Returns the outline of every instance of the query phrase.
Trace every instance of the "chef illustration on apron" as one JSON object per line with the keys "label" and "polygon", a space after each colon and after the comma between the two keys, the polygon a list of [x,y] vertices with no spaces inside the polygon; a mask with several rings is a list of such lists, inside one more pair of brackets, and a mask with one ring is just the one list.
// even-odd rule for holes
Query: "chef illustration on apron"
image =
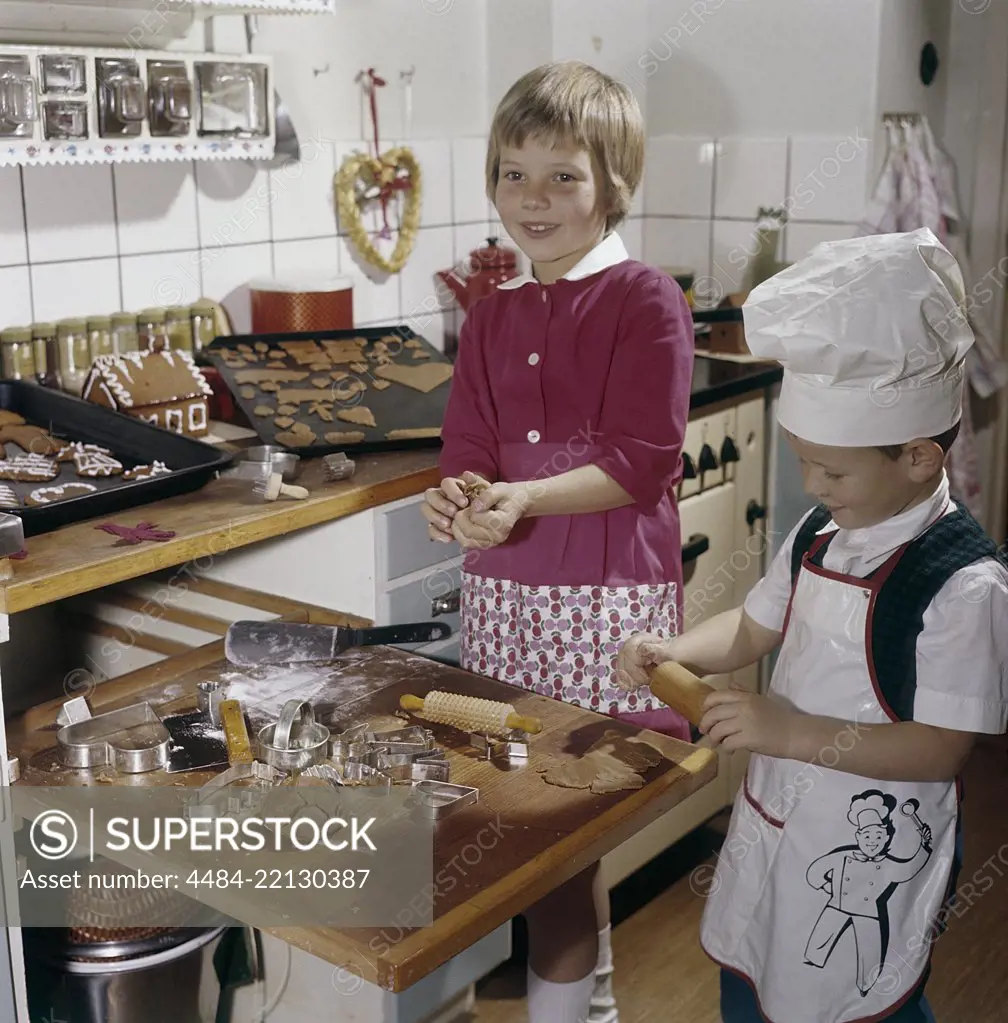
{"label": "chef illustration on apron", "polygon": [[884,1018],[897,1010],[925,982],[939,913],[954,884],[959,803],[957,782],[881,781],[830,769],[858,741],[860,728],[913,718],[916,640],[925,608],[955,571],[997,551],[965,509],[948,504],[935,520],[864,579],[821,568],[824,553],[837,529],[821,533],[832,517],[823,506],[812,511],[796,535],[792,560],[792,594],[769,695],[802,712],[839,719],[838,734],[813,764],[752,754],[713,879],[701,929],[702,946],[717,963],[745,978],[756,991],[762,1012],[771,1023],[846,1023]]}

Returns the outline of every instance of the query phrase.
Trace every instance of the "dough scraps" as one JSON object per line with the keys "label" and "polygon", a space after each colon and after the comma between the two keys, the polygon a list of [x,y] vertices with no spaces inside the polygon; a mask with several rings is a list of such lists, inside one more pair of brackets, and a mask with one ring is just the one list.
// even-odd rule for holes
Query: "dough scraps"
{"label": "dough scraps", "polygon": [[279,347],[289,354],[297,363],[302,365],[321,362],[326,355],[313,339],[306,341],[288,341],[279,343]]}
{"label": "dough scraps", "polygon": [[326,388],[330,386],[330,379],[327,377],[314,377],[311,381],[312,385],[317,388]]}
{"label": "dough scraps", "polygon": [[256,416],[263,417],[273,416],[274,411],[270,406],[260,405],[255,407],[253,411]]}
{"label": "dough scraps", "polygon": [[295,447],[302,447],[309,446],[315,443],[317,437],[313,430],[306,424],[298,422],[289,431],[276,433],[276,439],[283,444]]}
{"label": "dough scraps", "polygon": [[294,426],[295,420],[288,416],[281,415],[274,418],[274,424],[275,426],[284,430]]}
{"label": "dough scraps", "polygon": [[403,347],[410,349],[418,349],[422,348],[422,342],[416,338],[412,338],[403,342]]}
{"label": "dough scraps", "polygon": [[79,482],[70,482],[59,486],[38,488],[32,491],[25,500],[26,504],[32,506],[42,505],[68,498],[80,496],[94,492],[98,489],[94,484]]}
{"label": "dough scraps", "polygon": [[414,350],[412,356],[414,360],[423,360],[428,359],[431,357],[429,352],[422,350]]}
{"label": "dough scraps", "polygon": [[549,784],[567,788],[586,789],[590,787],[596,776],[596,767],[592,762],[579,758],[554,762],[542,775],[543,779]]}
{"label": "dough scraps", "polygon": [[452,363],[434,362],[416,366],[405,366],[392,364],[375,368],[374,372],[376,376],[402,384],[423,393],[429,393],[452,377],[453,367]]}
{"label": "dough scraps", "polygon": [[243,399],[250,400],[255,398],[256,394],[256,388],[252,386],[243,386],[240,390],[240,395]]}
{"label": "dough scraps", "polygon": [[246,343],[240,343],[235,346],[237,350],[243,353],[253,353],[254,349]]}
{"label": "dough scraps", "polygon": [[0,409],[0,427],[14,425],[24,425],[26,422],[24,418],[18,414],[10,410]]}
{"label": "dough scraps", "polygon": [[352,400],[358,393],[366,390],[366,384],[358,378],[352,378],[342,383],[338,386],[334,387],[328,400],[342,402],[346,402]]}
{"label": "dough scraps", "polygon": [[333,431],[325,433],[324,437],[325,441],[329,444],[335,445],[348,444],[355,444],[364,441],[366,435],[361,431]]}
{"label": "dough scraps", "polygon": [[436,438],[441,436],[441,427],[424,427],[422,428],[416,428],[400,429],[388,431],[385,435],[388,440],[403,440],[429,438]]}
{"label": "dough scraps", "polygon": [[329,402],[334,401],[332,397],[317,389],[280,389],[277,394],[277,400],[283,404],[299,404],[303,402]]}
{"label": "dough scraps", "polygon": [[283,416],[287,416],[296,414],[299,408],[295,405],[280,404],[277,409],[277,413]]}
{"label": "dough scraps", "polygon": [[281,391],[281,384],[274,380],[268,380],[262,382],[259,386],[260,390],[265,393],[275,393]]}
{"label": "dough scraps", "polygon": [[640,773],[661,763],[664,757],[660,750],[636,737],[627,739],[614,730],[607,730],[601,739],[592,744],[582,757],[553,763],[543,774],[544,781],[550,784],[573,788],[590,788],[594,794],[606,794],[624,790],[641,788],[645,780]]}
{"label": "dough scraps", "polygon": [[380,379],[373,382],[372,387],[376,390],[383,390],[391,386],[391,381],[387,380]]}
{"label": "dough scraps", "polygon": [[330,375],[332,380],[338,382],[344,380],[348,378],[350,374],[345,371],[333,371]]}
{"label": "dough scraps", "polygon": [[336,417],[342,421],[362,426],[373,427],[377,425],[373,414],[370,409],[365,406],[357,406],[349,409],[341,409],[336,412]]}
{"label": "dough scraps", "polygon": [[265,381],[273,381],[290,382],[301,381],[308,378],[309,371],[290,370],[281,368],[265,367],[267,368],[246,369],[235,373],[235,379],[238,384],[259,384]]}
{"label": "dough scraps", "polygon": [[358,373],[363,373],[368,371],[368,364],[359,362],[355,362],[350,364],[350,369]]}
{"label": "dough scraps", "polygon": [[599,752],[620,761],[632,770],[639,771],[658,766],[664,758],[662,752],[645,741],[635,737],[627,739],[615,730],[607,730],[602,737],[589,748],[588,754]]}
{"label": "dough scraps", "polygon": [[316,372],[323,372],[328,370],[332,362],[328,361],[322,361],[311,363],[309,366],[309,370]]}
{"label": "dough scraps", "polygon": [[324,422],[331,423],[333,422],[333,414],[327,406],[316,403],[309,406],[309,414],[317,414]]}
{"label": "dough scraps", "polygon": [[261,353],[265,353],[271,351],[269,346],[266,342],[260,341],[255,343],[254,347],[256,351]]}

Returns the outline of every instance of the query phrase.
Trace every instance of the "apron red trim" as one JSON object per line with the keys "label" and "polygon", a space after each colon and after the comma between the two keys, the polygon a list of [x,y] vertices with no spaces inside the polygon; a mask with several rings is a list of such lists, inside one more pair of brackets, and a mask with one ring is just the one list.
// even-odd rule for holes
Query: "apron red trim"
{"label": "apron red trim", "polygon": [[[747,984],[752,992],[756,1007],[764,1023],[792,1023],[792,1021],[773,1021],[765,1012],[761,1004],[755,983],[748,975],[738,969],[723,962],[709,952],[701,940],[701,948],[710,960],[722,969],[732,974]],[[878,1013],[871,1016],[859,1017],[847,1023],[879,1023],[890,1018],[903,1007],[914,996],[924,996],[920,983],[907,992],[895,1003]],[[931,956],[929,953],[928,962],[926,969],[930,970]]]}
{"label": "apron red trim", "polygon": [[748,765],[742,781],[743,793],[746,800],[757,813],[772,826],[781,829],[784,827],[785,822],[770,815],[752,795],[748,785]]}

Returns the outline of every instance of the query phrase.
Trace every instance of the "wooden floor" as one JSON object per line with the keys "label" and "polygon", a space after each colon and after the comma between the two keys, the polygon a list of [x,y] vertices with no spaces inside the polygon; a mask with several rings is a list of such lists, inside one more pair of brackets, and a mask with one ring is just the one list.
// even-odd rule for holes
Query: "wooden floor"
{"label": "wooden floor", "polygon": [[[613,891],[615,989],[621,1023],[719,1023],[717,970],[699,947],[697,936],[704,901],[690,890],[689,873],[701,863],[714,861],[727,819],[722,817],[692,834]],[[958,916],[951,915],[948,930],[936,944],[928,995],[938,1023],[1003,1023],[1008,1017],[1008,744],[1000,738],[982,738],[966,770],[964,780],[965,862],[957,889],[962,900]],[[526,1023],[524,931],[520,920],[515,925],[515,955],[478,986],[476,1013],[467,1017],[473,1023]]]}

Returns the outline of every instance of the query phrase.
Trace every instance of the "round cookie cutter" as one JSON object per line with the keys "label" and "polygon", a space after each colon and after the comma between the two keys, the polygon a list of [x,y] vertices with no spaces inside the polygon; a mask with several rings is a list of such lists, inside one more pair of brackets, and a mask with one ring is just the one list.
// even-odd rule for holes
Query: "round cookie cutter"
{"label": "round cookie cutter", "polygon": [[257,734],[256,744],[259,759],[273,767],[283,771],[304,770],[317,764],[326,758],[330,736],[329,728],[315,721],[312,707],[306,701],[291,700],[285,704],[276,723],[264,726]]}

